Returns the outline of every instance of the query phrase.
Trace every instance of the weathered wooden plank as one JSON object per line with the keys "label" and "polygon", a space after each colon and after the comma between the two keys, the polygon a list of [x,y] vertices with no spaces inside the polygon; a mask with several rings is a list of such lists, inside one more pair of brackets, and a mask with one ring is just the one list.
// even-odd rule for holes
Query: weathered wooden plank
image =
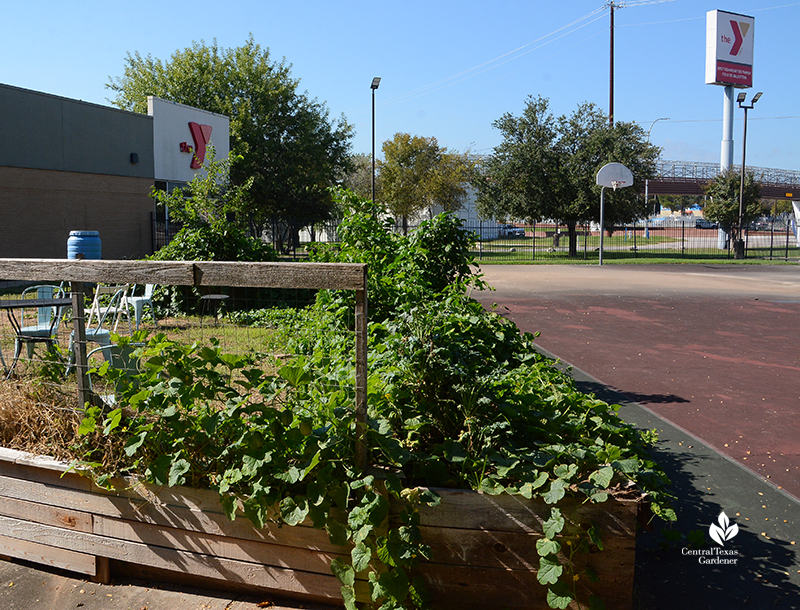
{"label": "weathered wooden plank", "polygon": [[196,261],[194,284],[201,286],[231,286],[254,287],[364,290],[366,286],[366,264],[332,263],[259,263],[233,262],[210,262]]}
{"label": "weathered wooden plank", "polygon": [[[154,546],[164,546],[180,550],[206,554],[212,556],[258,563],[290,569],[330,575],[330,565],[333,558],[345,559],[349,558],[349,549],[341,548],[339,553],[323,552],[311,549],[302,538],[295,540],[294,546],[289,545],[289,538],[298,528],[288,526],[282,529],[286,539],[283,545],[235,538],[223,535],[217,535],[132,521],[96,516],[94,520],[94,534],[101,536],[142,543]],[[321,536],[325,532],[318,531]]]}
{"label": "weathered wooden plank", "polygon": [[69,468],[69,464],[56,460],[49,456],[36,455],[22,451],[10,450],[6,450],[5,456],[15,464],[30,466],[36,469],[50,470],[58,473],[58,477]]}
{"label": "weathered wooden plank", "polygon": [[28,541],[11,538],[0,535],[0,555],[3,555],[36,563],[92,576],[96,575],[96,561],[95,556]]}
{"label": "weathered wooden plank", "polygon": [[63,281],[117,283],[153,283],[169,285],[192,285],[194,281],[194,269],[191,262],[171,261],[134,261],[100,260],[38,259],[0,259],[0,276],[4,279],[36,281]]}
{"label": "weathered wooden plank", "polygon": [[0,461],[0,476],[19,479],[78,490],[91,491],[96,488],[91,479],[73,472],[65,473],[61,470],[46,467],[42,468],[36,467],[29,464]]}
{"label": "weathered wooden plank", "polygon": [[77,531],[81,531],[89,533],[93,532],[92,515],[84,512],[64,509],[59,507],[0,496],[0,515],[19,518],[40,523]]}
{"label": "weathered wooden plank", "polygon": [[[478,568],[462,566],[423,565],[417,572],[427,582],[432,598],[432,607],[438,610],[484,610],[488,609],[529,610],[549,610],[546,588],[538,583],[535,572]],[[617,610],[630,610],[632,606],[632,578],[607,575],[597,582],[589,583],[584,575],[578,583],[580,593],[586,602],[590,591],[602,598],[607,608]]]}
{"label": "weathered wooden plank", "polygon": [[[25,519],[0,517],[0,534],[41,544],[50,543],[70,550],[159,569],[197,573],[200,577],[272,589],[281,578],[282,592],[320,598],[317,592],[291,584],[298,575],[328,577],[329,560],[348,551],[330,545],[324,532],[307,527],[269,527],[259,530],[241,518],[231,523],[222,513],[216,492],[186,488],[162,488],[121,480],[129,488],[118,491],[98,490],[92,494],[81,488],[86,480],[71,474],[61,480],[59,469],[66,467],[5,450],[0,452],[0,472],[14,471],[16,477],[32,469],[43,482],[1,476],[0,487],[3,495],[29,502],[51,502],[62,508],[41,510],[93,512],[93,535],[29,522]],[[423,564],[418,571],[429,581],[437,610],[473,610],[503,606],[513,609],[546,608],[544,589],[535,581],[539,562],[534,543],[541,535],[541,523],[549,517],[551,505],[512,496],[488,496],[469,491],[437,489],[443,501],[436,509],[422,509],[422,536],[433,548],[433,561]],[[559,503],[560,507],[576,528],[596,523],[603,527],[605,551],[582,556],[575,566],[579,571],[587,564],[601,577],[599,583],[577,582],[603,597],[608,607],[630,609],[634,566],[637,499],[615,498],[601,504]],[[327,582],[326,599],[338,599],[338,581]],[[361,598],[366,595],[365,582],[357,581]],[[43,462],[46,469],[38,469],[34,464]]]}
{"label": "weathered wooden plank", "polygon": [[250,562],[239,561],[179,550],[77,532],[0,516],[0,535],[15,540],[32,542],[80,553],[149,566],[160,569],[190,573],[198,576],[242,583],[275,591],[286,591],[293,594],[303,593],[337,601],[341,600],[340,583],[332,574],[326,575],[282,568]]}
{"label": "weathered wooden plank", "polygon": [[254,287],[328,289],[362,290],[366,288],[366,265],[342,263],[266,263],[244,262],[80,260],[53,259],[0,259],[0,278],[11,280],[120,283],[152,283],[168,285],[227,286]]}
{"label": "weathered wooden plank", "polygon": [[30,456],[32,454],[23,452],[18,450],[12,449],[5,447],[0,447],[0,463],[13,463],[23,454]]}
{"label": "weathered wooden plank", "polygon": [[[540,560],[535,544],[543,535],[538,533],[477,530],[457,528],[436,528],[421,526],[422,539],[432,548],[432,564],[467,565],[483,568],[521,570],[538,570]],[[597,574],[618,573],[626,564],[633,571],[635,541],[629,538],[603,537],[604,550],[580,555],[583,559],[581,565],[588,563]]]}
{"label": "weathered wooden plank", "polygon": [[[435,489],[443,501],[436,507],[420,506],[420,521],[422,525],[445,527],[455,526],[465,529],[482,529],[504,531],[541,532],[543,522],[549,518],[552,506],[540,500],[528,500],[522,497],[503,494],[495,496],[478,493],[468,490]],[[582,503],[577,500],[565,499],[557,505],[571,526],[596,524],[604,534],[612,536],[635,536],[638,499],[612,498],[601,504]]]}
{"label": "weathered wooden plank", "polygon": [[39,502],[69,510],[76,510],[103,516],[184,529],[208,534],[269,543],[274,545],[305,548],[320,553],[341,553],[343,549],[330,543],[327,534],[322,530],[301,525],[280,527],[276,524],[270,524],[259,530],[248,520],[241,518],[231,521],[224,514],[173,505],[162,504],[120,496],[93,493],[0,476],[0,488],[3,496],[31,502]]}

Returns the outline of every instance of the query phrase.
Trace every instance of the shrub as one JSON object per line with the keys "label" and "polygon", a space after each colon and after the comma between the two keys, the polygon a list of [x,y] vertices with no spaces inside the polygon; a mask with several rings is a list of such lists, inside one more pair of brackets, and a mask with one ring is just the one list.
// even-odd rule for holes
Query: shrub
{"label": "shrub", "polygon": [[[567,496],[600,504],[618,489],[634,484],[650,497],[655,513],[672,520],[664,473],[647,455],[653,433],[641,433],[618,418],[617,407],[578,392],[571,378],[535,351],[534,336],[520,333],[514,324],[467,296],[468,287],[481,284],[466,255],[465,240],[452,216],[437,218],[409,238],[392,235],[367,203],[347,194],[339,194],[352,208],[343,228],[341,246],[319,248],[314,259],[369,262],[370,306],[380,312],[369,325],[368,400],[369,428],[365,437],[373,465],[386,476],[380,479],[355,467],[354,367],[353,338],[325,332],[332,326],[340,326],[346,298],[341,292],[322,291],[310,309],[250,316],[253,321],[280,326],[277,335],[291,359],[258,364],[255,356],[241,357],[222,353],[217,346],[182,346],[157,335],[139,350],[145,370],[124,387],[118,408],[108,413],[89,406],[81,428],[83,438],[77,449],[102,483],[118,472],[137,473],[160,485],[192,484],[218,490],[231,519],[239,505],[257,526],[272,520],[294,525],[308,518],[337,544],[353,544],[350,563],[335,561],[332,568],[341,581],[346,608],[354,609],[354,574],[368,570],[372,599],[386,610],[425,606],[423,587],[410,576],[414,567],[429,556],[415,513],[418,503],[437,503],[428,486],[472,488],[488,494],[505,493],[540,498],[553,506],[537,549],[541,557],[539,581],[548,588],[548,603],[561,609],[577,598],[572,563],[559,558],[562,541],[585,551],[590,541],[601,546],[600,533],[594,528],[567,536],[558,503]],[[386,526],[390,496],[405,501],[405,512]],[[99,372],[114,382],[122,373],[103,365]]]}
{"label": "shrub", "polygon": [[[463,228],[463,222],[451,213],[446,213],[424,222],[407,238],[391,232],[392,221],[382,208],[343,189],[336,189],[333,195],[344,215],[338,230],[340,242],[333,244],[315,244],[309,248],[309,260],[316,262],[355,262],[368,264],[368,287],[370,320],[384,320],[393,316],[399,307],[406,303],[435,299],[437,294],[450,284],[458,284],[464,289],[470,286],[483,287],[470,250],[474,236]],[[350,299],[350,295],[329,292],[320,294],[320,306],[330,306],[333,300]]]}
{"label": "shrub", "polygon": [[213,225],[201,225],[197,227],[186,226],[182,228],[169,244],[158,250],[149,260],[202,261],[230,261],[263,262],[276,261],[278,257],[271,245],[249,236],[240,228],[228,223],[218,223]]}

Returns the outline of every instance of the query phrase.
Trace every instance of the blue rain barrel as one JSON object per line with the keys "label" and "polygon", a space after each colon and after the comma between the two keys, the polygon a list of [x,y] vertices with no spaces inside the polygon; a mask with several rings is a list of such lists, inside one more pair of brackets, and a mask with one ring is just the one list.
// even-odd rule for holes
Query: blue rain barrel
{"label": "blue rain barrel", "polygon": [[80,253],[83,259],[92,260],[97,260],[101,259],[102,247],[100,236],[98,231],[71,231],[67,243],[67,259],[77,259]]}

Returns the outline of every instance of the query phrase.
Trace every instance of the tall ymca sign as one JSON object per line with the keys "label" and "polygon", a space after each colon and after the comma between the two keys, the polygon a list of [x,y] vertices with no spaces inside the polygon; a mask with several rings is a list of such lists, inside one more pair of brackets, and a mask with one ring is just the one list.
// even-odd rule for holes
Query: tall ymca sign
{"label": "tall ymca sign", "polygon": [[707,12],[706,58],[705,83],[743,88],[753,87],[754,27],[754,17],[717,10]]}

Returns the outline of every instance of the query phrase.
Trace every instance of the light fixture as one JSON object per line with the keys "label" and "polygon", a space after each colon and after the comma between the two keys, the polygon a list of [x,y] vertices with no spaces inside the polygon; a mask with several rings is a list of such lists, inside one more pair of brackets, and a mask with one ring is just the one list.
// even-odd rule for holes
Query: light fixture
{"label": "light fixture", "polygon": [[744,258],[744,242],[742,238],[743,232],[743,195],[745,175],[746,142],[747,134],[747,116],[748,110],[753,108],[755,104],[762,96],[762,92],[756,93],[752,99],[749,105],[745,104],[746,92],[740,92],[737,97],[738,106],[744,110],[743,137],[742,160],[740,180],[739,205],[738,225],[736,239],[734,242],[734,250],[736,259]]}
{"label": "light fixture", "polygon": [[374,77],[370,87],[372,91],[372,188],[371,190],[373,205],[375,201],[375,92],[380,85],[381,77]]}

